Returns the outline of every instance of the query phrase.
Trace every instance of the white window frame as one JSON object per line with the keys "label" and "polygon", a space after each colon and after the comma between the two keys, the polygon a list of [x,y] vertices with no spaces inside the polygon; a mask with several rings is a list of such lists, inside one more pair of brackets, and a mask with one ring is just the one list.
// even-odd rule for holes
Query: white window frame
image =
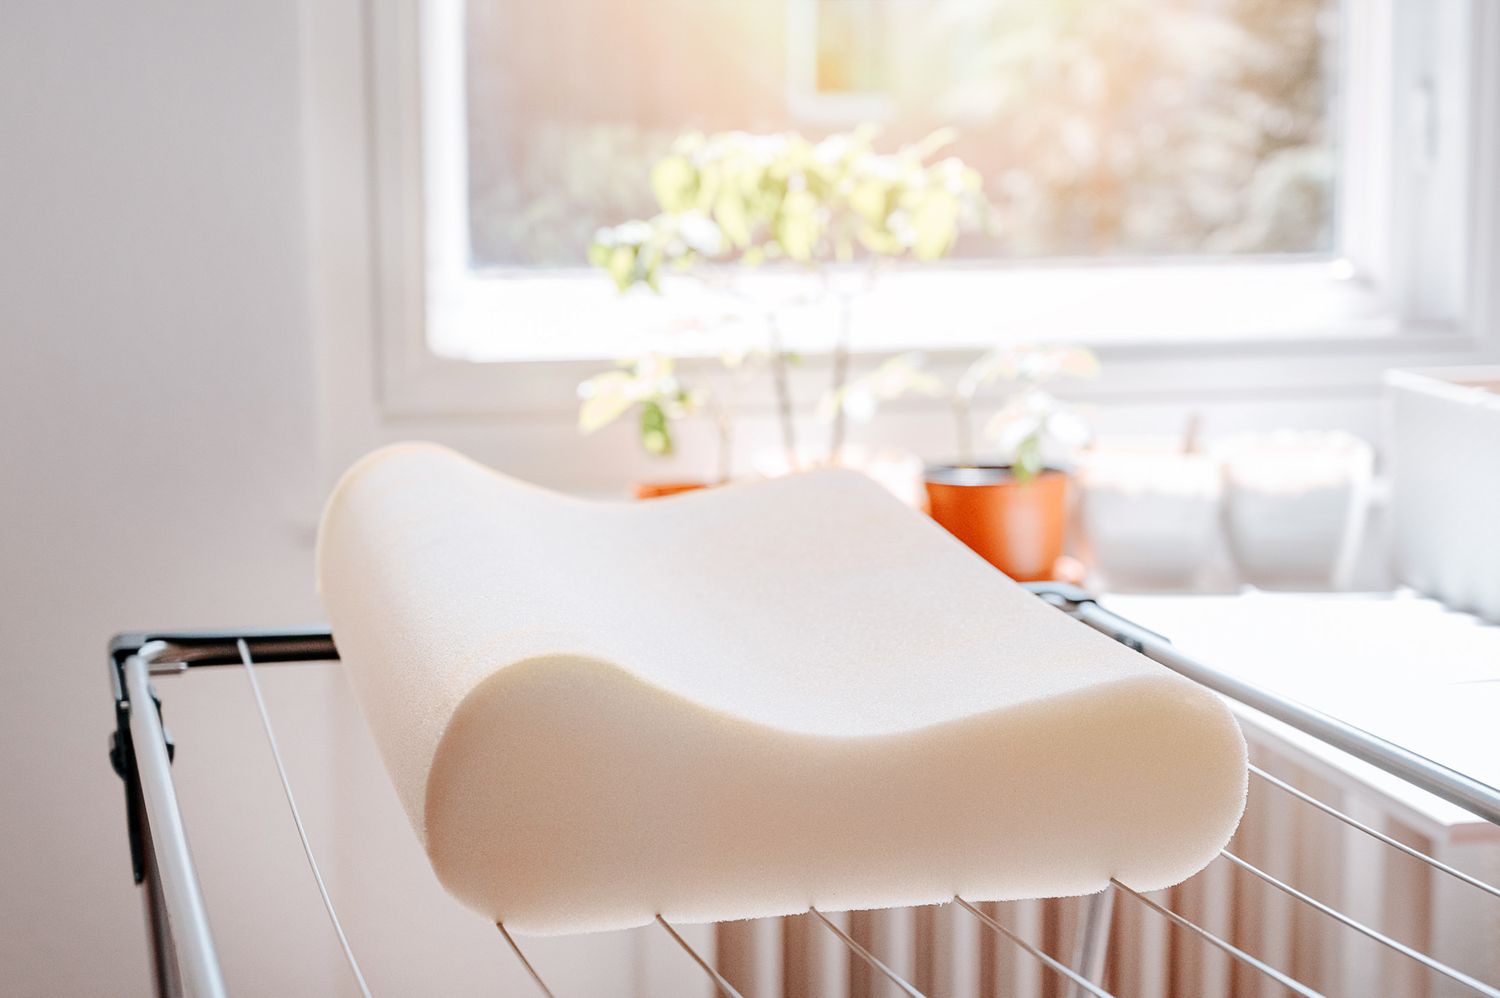
{"label": "white window frame", "polygon": [[[1500,260],[1500,77],[1492,53],[1500,50],[1500,6],[1479,0],[1348,0],[1340,85],[1359,98],[1345,102],[1344,185],[1338,221],[1343,258],[1330,261],[952,267],[890,276],[880,286],[888,301],[945,301],[989,315],[986,330],[1016,329],[1089,341],[1106,361],[1108,396],[1122,399],[1180,387],[1185,369],[1204,390],[1373,391],[1384,367],[1412,364],[1462,364],[1496,357],[1500,299],[1493,278]],[[367,143],[361,151],[324,141],[319,115],[329,113],[327,72],[312,73],[314,107],[309,129],[313,190],[331,190],[359,175],[368,183],[374,375],[379,409],[388,418],[556,415],[573,410],[575,383],[601,367],[601,358],[494,362],[456,330],[492,327],[509,312],[495,283],[478,289],[463,281],[462,206],[429,201],[423,179],[446,174],[448,192],[464,192],[451,178],[463,169],[461,44],[462,4],[459,0],[383,0],[357,9],[359,53],[340,38],[343,54],[360,56]],[[618,309],[608,281],[595,271],[530,272],[503,290],[541,295],[561,315],[575,319],[594,303]],[[865,326],[855,349],[872,360],[898,347],[900,327]],[[310,28],[309,56],[319,59],[338,18],[324,12]],[[979,348],[973,340],[928,349],[941,363],[960,363]],[[432,323],[453,323],[448,332],[431,337]],[[821,371],[803,372],[821,385]]]}
{"label": "white window frame", "polygon": [[787,43],[787,96],[795,119],[837,129],[849,129],[867,122],[881,123],[889,118],[894,107],[890,95],[870,92],[819,93],[817,82],[817,0],[786,0],[788,22]]}

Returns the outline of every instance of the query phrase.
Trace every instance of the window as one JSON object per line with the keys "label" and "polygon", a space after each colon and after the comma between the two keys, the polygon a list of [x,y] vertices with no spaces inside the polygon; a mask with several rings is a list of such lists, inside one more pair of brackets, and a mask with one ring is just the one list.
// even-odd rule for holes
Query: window
{"label": "window", "polygon": [[873,122],[890,148],[951,125],[959,135],[951,150],[979,169],[997,211],[998,231],[965,239],[954,255],[967,260],[1331,253],[1335,204],[1337,115],[1331,105],[1339,19],[1335,0],[1114,0],[1084,4],[1031,0],[784,0],[780,4],[716,0],[652,0],[623,6],[610,0],[563,0],[543,6],[504,0],[470,0],[464,23],[469,246],[474,269],[580,266],[594,229],[654,213],[648,168],[683,130],[799,131],[811,138]]}
{"label": "window", "polygon": [[[619,293],[584,257],[596,228],[654,213],[648,169],[682,130],[798,131],[812,137],[873,122],[886,149],[949,125],[958,132],[954,151],[980,170],[998,222],[992,231],[965,235],[950,260],[890,271],[856,308],[856,350],[970,349],[1003,335],[1171,346],[1287,340],[1333,342],[1456,330],[1468,301],[1476,111],[1477,50],[1497,30],[1479,5],[1385,0],[645,0],[625,6],[610,0],[411,0],[374,7],[376,158],[383,318],[396,355],[387,372],[429,363],[594,360],[628,355],[723,308],[701,283],[681,278],[663,294]],[[788,335],[809,353],[820,352],[827,321],[813,312]],[[754,294],[775,296],[797,275],[770,266],[749,281]]]}

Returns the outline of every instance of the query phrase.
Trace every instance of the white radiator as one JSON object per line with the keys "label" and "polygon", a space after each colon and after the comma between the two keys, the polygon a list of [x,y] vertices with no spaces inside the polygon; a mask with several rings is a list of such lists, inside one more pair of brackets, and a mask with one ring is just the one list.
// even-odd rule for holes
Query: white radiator
{"label": "white radiator", "polygon": [[[1500,906],[1258,780],[1252,780],[1246,815],[1229,851],[1395,938],[1485,979],[1500,977]],[[1220,859],[1185,884],[1151,897],[1225,939],[1328,995],[1444,996],[1470,993],[1289,898]],[[930,998],[1067,997],[1070,983],[955,904],[830,916],[855,939]],[[715,928],[718,969],[748,998],[896,998],[900,993],[810,915],[721,924]],[[1116,898],[1103,986],[1114,995],[1159,998],[1283,995],[1283,988],[1122,894]],[[1500,871],[1500,848],[1492,841],[1437,843],[1403,824],[1383,797],[1334,784],[1268,748],[1265,736],[1249,729],[1254,761],[1281,779],[1416,848],[1493,880]],[[984,904],[981,908],[1026,939],[1071,965],[1079,899]]]}

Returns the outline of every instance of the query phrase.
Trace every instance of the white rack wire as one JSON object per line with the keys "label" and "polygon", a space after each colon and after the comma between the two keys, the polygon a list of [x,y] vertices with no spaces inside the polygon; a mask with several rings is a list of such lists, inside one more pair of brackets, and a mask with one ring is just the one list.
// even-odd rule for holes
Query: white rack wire
{"label": "white rack wire", "polygon": [[[110,673],[117,713],[111,759],[126,785],[127,814],[134,876],[144,890],[158,994],[216,998],[227,994],[205,906],[190,853],[170,769],[173,748],[160,722],[160,703],[151,687],[151,677],[211,666],[240,666],[246,673],[310,869],[360,993],[371,994],[313,854],[255,674],[258,663],[335,660],[339,655],[329,632],[316,630],[125,634],[110,643]],[[1078,619],[1193,680],[1324,741],[1500,826],[1500,791],[1357,728],[1184,656],[1163,638],[1105,610],[1079,589],[1053,584],[1032,587],[1039,596]],[[1125,894],[1188,933],[1295,994],[1318,998],[1320,993],[1288,973],[1117,880],[1088,900],[1070,964],[1034,945],[961,896],[952,900],[980,923],[1066,982],[1074,995],[1113,998],[1101,985],[1114,891]],[[1478,995],[1500,998],[1500,988],[1471,976],[1352,917],[1226,850],[1220,858],[1289,898]],[[1252,775],[1345,825],[1480,892],[1500,900],[1500,888],[1400,842],[1253,765]],[[922,997],[922,992],[818,909],[810,911],[852,954],[909,996]],[[663,917],[655,920],[698,966],[722,996],[742,998],[736,988]],[[542,996],[555,995],[502,923],[496,927]]]}

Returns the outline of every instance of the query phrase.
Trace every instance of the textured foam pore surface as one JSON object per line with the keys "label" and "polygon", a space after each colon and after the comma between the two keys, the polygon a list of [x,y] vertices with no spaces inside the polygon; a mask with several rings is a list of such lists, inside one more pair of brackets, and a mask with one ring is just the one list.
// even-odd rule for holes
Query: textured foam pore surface
{"label": "textured foam pore surface", "polygon": [[319,585],[346,670],[402,802],[441,882],[467,905],[520,931],[555,933],[634,927],[654,917],[699,921],[939,902],[960,894],[973,901],[1075,895],[1103,889],[1111,875],[1142,891],[1173,885],[1208,864],[1236,828],[1246,792],[1246,748],[1236,723],[1218,698],[1044,604],[863,476],[834,470],[626,505],[580,501],[512,480],[435,445],[399,445],[369,455],[346,474],[326,508],[318,548]]}

